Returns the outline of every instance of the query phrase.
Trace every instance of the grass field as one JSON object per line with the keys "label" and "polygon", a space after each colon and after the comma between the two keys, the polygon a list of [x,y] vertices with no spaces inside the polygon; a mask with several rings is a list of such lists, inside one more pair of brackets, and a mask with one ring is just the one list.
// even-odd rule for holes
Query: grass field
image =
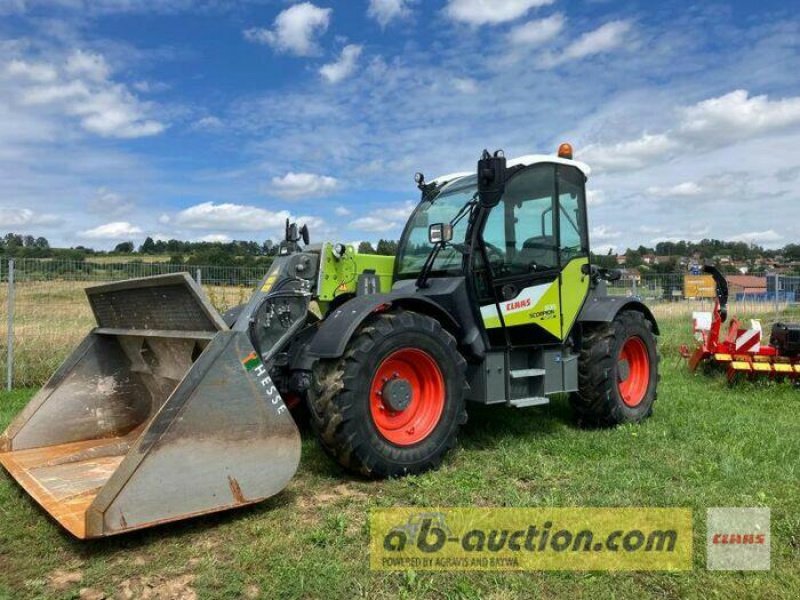
{"label": "grass field", "polygon": [[[579,430],[571,421],[566,399],[557,399],[549,407],[521,410],[473,407],[458,446],[439,471],[398,480],[370,482],[348,476],[326,458],[309,434],[304,434],[303,457],[298,474],[283,493],[255,507],[89,543],[75,541],[52,522],[4,472],[0,477],[0,597],[27,598],[194,598],[419,598],[631,598],[800,598],[800,468],[800,391],[787,384],[744,382],[731,390],[722,376],[690,377],[676,359],[677,344],[688,339],[686,319],[662,319],[662,379],[654,416],[643,425],[591,431]],[[399,506],[677,506],[694,510],[694,568],[690,573],[567,573],[377,573],[368,571],[367,514],[371,507]],[[772,569],[768,572],[710,572],[705,569],[705,510],[715,506],[764,506],[772,508]],[[32,395],[31,390],[0,394],[0,424],[3,428]]]}
{"label": "grass field", "polygon": [[137,254],[135,255],[124,255],[102,256],[86,256],[85,262],[100,264],[122,264],[134,262],[152,263],[169,262],[172,256],[168,255],[155,255]]}

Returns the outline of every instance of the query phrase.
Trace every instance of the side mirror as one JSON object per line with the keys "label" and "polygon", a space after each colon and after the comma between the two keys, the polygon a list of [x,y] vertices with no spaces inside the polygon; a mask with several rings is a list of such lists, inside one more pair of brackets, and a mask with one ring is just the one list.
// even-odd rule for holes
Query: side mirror
{"label": "side mirror", "polygon": [[496,151],[494,155],[490,155],[488,151],[484,150],[482,157],[478,162],[477,171],[477,179],[479,200],[482,207],[487,208],[491,208],[499,204],[505,189],[506,165],[506,160],[501,150]]}
{"label": "side mirror", "polygon": [[429,225],[428,236],[430,244],[443,244],[451,241],[453,237],[453,229],[452,225],[443,223]]}
{"label": "side mirror", "polygon": [[299,232],[305,246],[308,246],[310,241],[309,231],[307,225],[305,224],[301,227],[300,232]]}

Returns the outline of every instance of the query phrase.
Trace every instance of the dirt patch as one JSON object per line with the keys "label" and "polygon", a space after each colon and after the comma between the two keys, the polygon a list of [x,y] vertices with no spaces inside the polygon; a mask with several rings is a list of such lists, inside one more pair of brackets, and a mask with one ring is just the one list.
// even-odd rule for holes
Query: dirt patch
{"label": "dirt patch", "polygon": [[146,577],[148,576],[130,578],[122,581],[115,597],[125,600],[197,600],[197,594],[191,586],[194,580],[194,575],[183,575],[172,578],[160,576]]}
{"label": "dirt patch", "polygon": [[304,496],[298,495],[297,502],[301,509],[313,508],[317,508],[321,505],[325,505],[333,503],[341,499],[355,499],[360,500],[368,498],[367,494],[355,488],[349,483],[341,483],[322,492]]}
{"label": "dirt patch", "polygon": [[244,588],[243,592],[243,596],[249,600],[254,600],[260,597],[261,591],[259,587],[255,585],[249,585]]}
{"label": "dirt patch", "polygon": [[93,588],[82,588],[79,593],[79,600],[105,600],[106,595],[103,591],[97,590]]}
{"label": "dirt patch", "polygon": [[82,581],[84,575],[79,571],[75,571],[55,570],[48,578],[49,584],[51,588],[57,591],[62,591],[66,590]]}

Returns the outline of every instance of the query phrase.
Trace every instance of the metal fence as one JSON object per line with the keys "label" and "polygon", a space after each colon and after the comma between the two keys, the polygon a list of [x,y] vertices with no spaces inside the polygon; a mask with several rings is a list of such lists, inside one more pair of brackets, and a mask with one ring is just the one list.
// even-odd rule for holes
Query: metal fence
{"label": "metal fence", "polygon": [[203,288],[212,304],[221,312],[248,300],[252,290],[263,275],[265,267],[201,266],[176,265],[168,263],[116,262],[110,263],[37,259],[3,259],[0,263],[0,323],[5,324],[5,335],[0,335],[0,372],[4,375],[7,388],[39,386],[51,375],[67,355],[95,324],[83,289],[98,283],[187,271]]}
{"label": "metal fence", "polygon": [[[41,385],[92,327],[94,322],[83,289],[96,283],[178,272],[188,272],[202,285],[212,304],[221,312],[245,302],[264,273],[265,267],[184,266],[169,263],[115,262],[103,263],[40,259],[2,259],[0,263],[0,323],[6,324],[6,335],[0,335],[0,373],[5,374],[7,387],[29,387]],[[691,338],[691,311],[712,309],[713,299],[686,298],[683,274],[645,275],[636,279],[624,279],[609,285],[609,293],[640,298],[650,305],[659,320],[674,321],[673,334],[663,340],[667,347]],[[768,321],[800,319],[800,277],[770,276],[764,292],[730,290],[730,313],[746,317],[759,316]]]}

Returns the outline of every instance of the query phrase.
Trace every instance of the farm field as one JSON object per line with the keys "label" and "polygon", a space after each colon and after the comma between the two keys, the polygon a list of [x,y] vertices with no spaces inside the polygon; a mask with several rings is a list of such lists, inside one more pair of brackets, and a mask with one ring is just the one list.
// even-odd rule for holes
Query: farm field
{"label": "farm field", "polygon": [[[676,316],[661,315],[662,379],[654,417],[642,425],[590,431],[578,429],[571,420],[566,398],[558,398],[548,407],[521,410],[473,407],[457,448],[439,471],[398,480],[371,482],[348,476],[325,456],[309,433],[304,431],[303,456],[297,476],[283,493],[256,507],[88,543],[75,541],[63,531],[3,472],[0,483],[0,598],[152,597],[157,598],[254,597],[277,598],[499,598],[522,597],[795,598],[800,596],[800,474],[797,457],[800,452],[800,391],[787,384],[744,382],[731,389],[722,375],[690,377],[676,358],[678,345],[690,339],[686,313]],[[449,573],[376,573],[368,571],[367,520],[369,508],[396,506],[677,506],[694,510],[694,569],[689,573]],[[768,572],[736,573],[710,572],[705,569],[705,510],[717,506],[764,506],[772,508],[772,569]],[[4,427],[32,396],[33,389],[0,394],[0,427]]]}
{"label": "farm field", "polygon": [[[84,292],[84,288],[101,283],[97,281],[27,281],[15,283],[15,317],[14,321],[15,343],[15,386],[20,387],[40,386],[95,324]],[[215,286],[204,286],[209,299],[218,310],[223,311],[249,300],[252,289],[248,286]],[[0,320],[5,323],[7,316],[7,285],[0,287]],[[5,372],[7,338],[3,335],[0,340],[0,369]]]}

